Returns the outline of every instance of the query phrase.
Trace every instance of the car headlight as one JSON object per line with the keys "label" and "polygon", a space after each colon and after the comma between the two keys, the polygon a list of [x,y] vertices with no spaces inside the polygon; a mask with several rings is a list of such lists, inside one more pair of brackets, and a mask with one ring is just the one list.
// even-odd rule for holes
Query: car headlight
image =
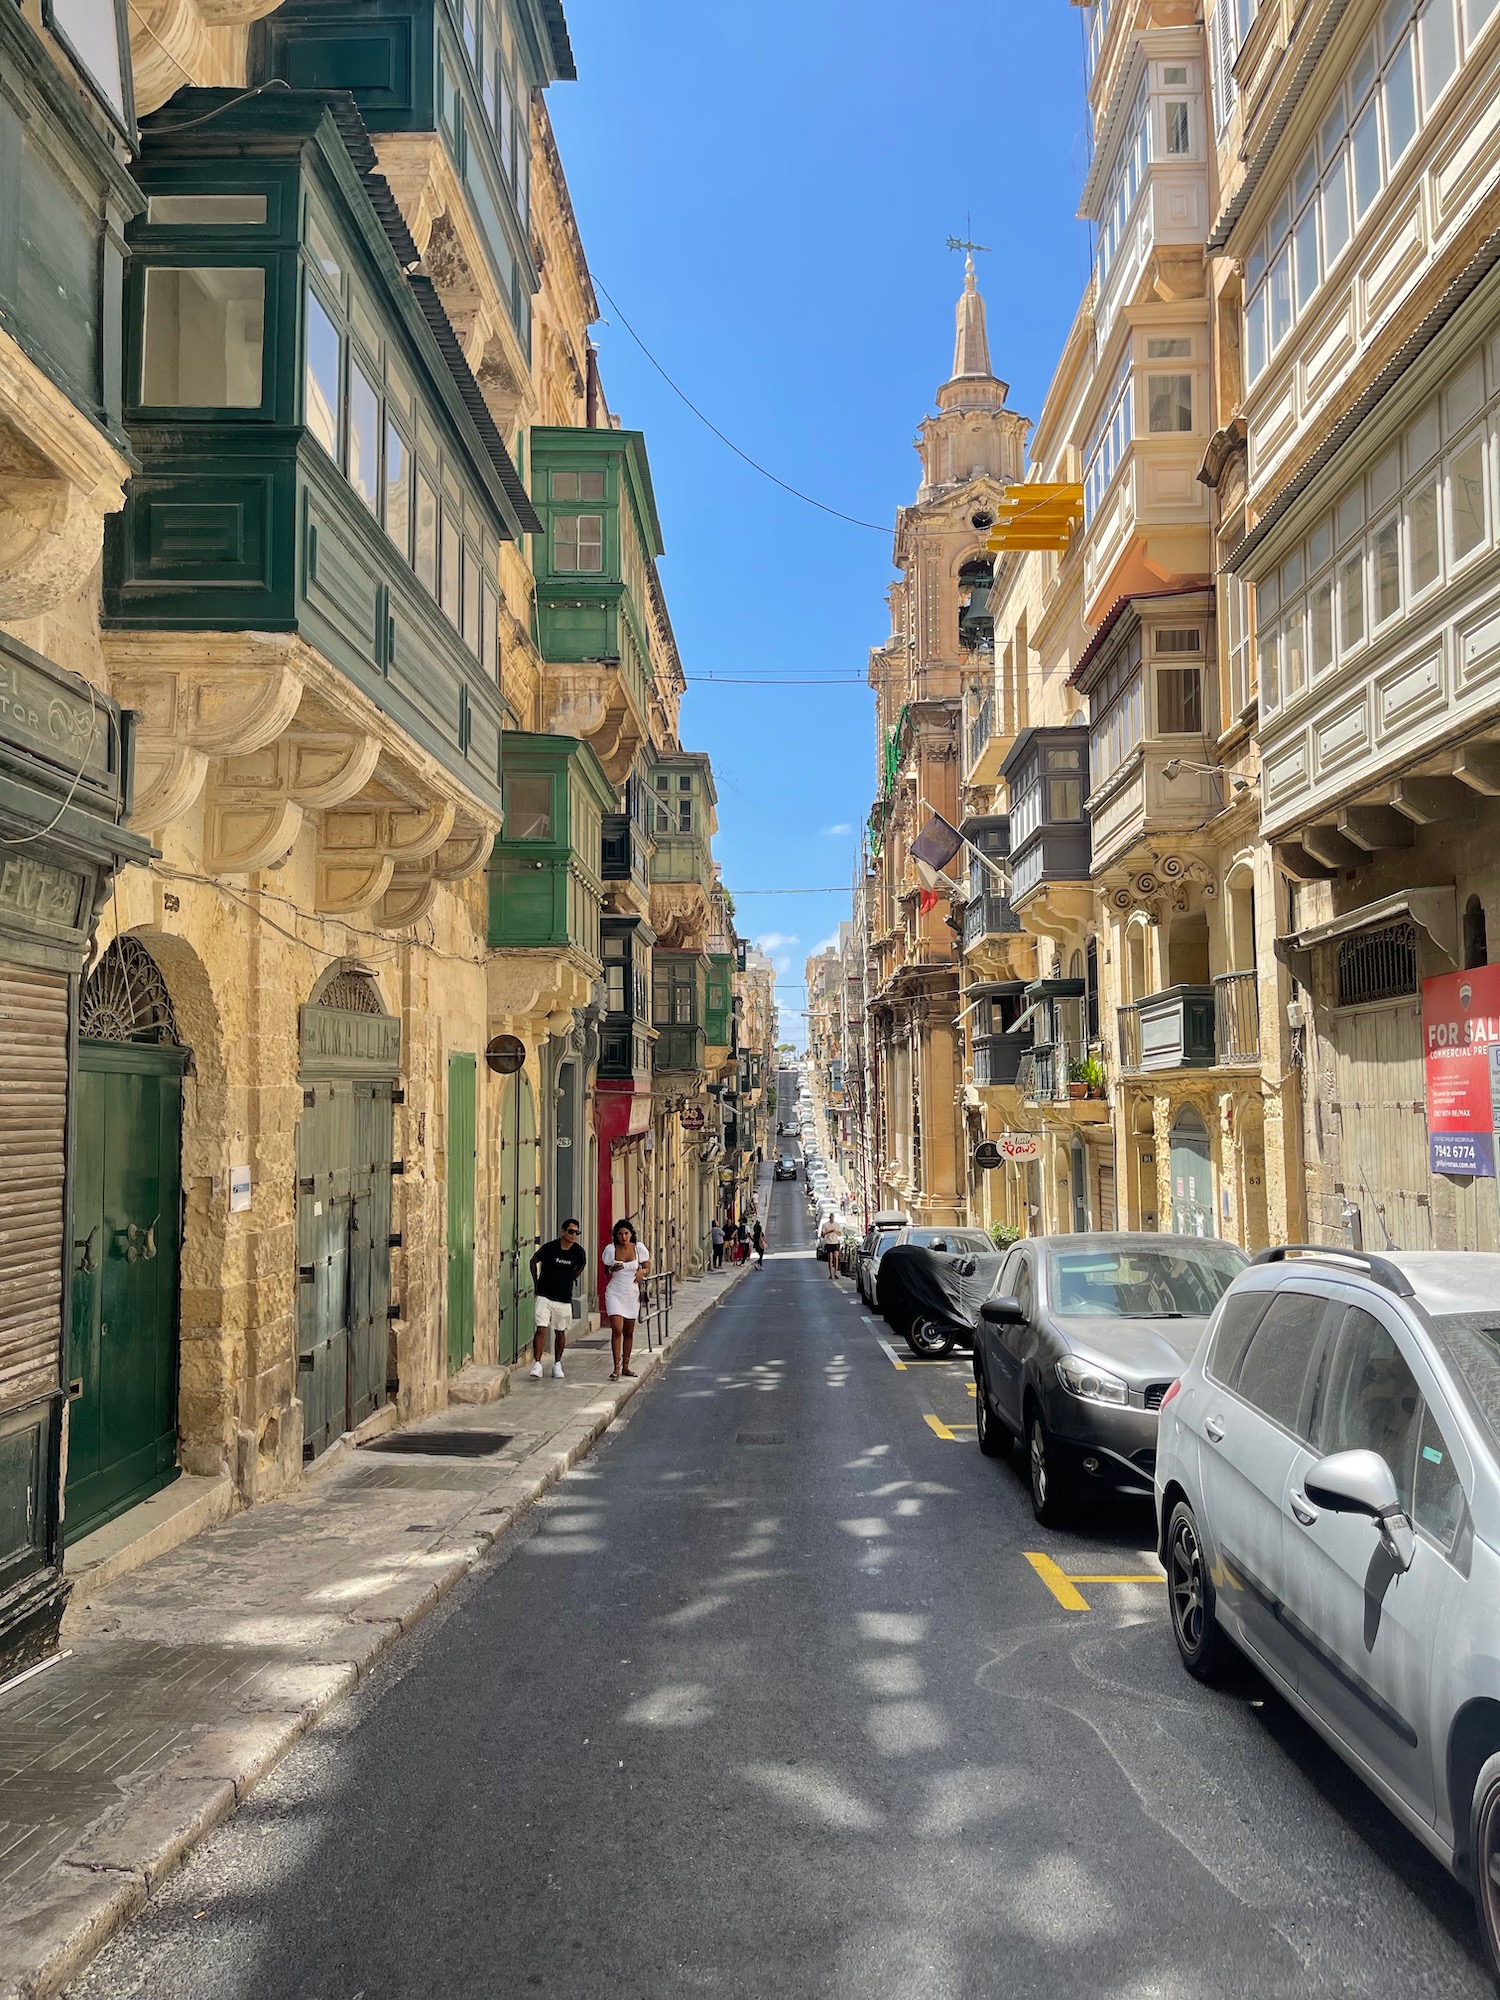
{"label": "car headlight", "polygon": [[1056,1374],[1062,1386],[1071,1394],[1084,1400],[1119,1406],[1127,1405],[1128,1390],[1125,1382],[1107,1371],[1070,1355],[1056,1362]]}

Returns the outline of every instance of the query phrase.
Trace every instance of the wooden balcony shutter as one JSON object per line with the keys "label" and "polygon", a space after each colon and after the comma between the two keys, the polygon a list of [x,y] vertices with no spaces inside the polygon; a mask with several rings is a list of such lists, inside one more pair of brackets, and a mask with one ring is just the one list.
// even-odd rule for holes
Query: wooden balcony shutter
{"label": "wooden balcony shutter", "polygon": [[0,1075],[0,1410],[12,1408],[55,1387],[59,1379],[62,1329],[63,1211],[69,1027],[67,974],[0,961],[0,1045],[6,1056]]}

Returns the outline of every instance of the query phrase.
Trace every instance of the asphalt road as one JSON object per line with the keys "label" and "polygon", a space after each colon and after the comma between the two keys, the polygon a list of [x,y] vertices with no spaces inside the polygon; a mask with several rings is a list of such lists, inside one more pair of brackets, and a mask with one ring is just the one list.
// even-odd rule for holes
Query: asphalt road
{"label": "asphalt road", "polygon": [[564,2000],[710,1994],[879,2000],[1036,1995],[1142,2000],[1486,1994],[1466,1897],[1258,1680],[1212,1694],[1178,1667],[1159,1581],[1080,1583],[1085,1610],[1066,1610],[1028,1554],[1081,1578],[1148,1574],[1149,1513],[1055,1535],[1035,1526],[1016,1470],[978,1455],[966,1360],[896,1367],[864,1313],[812,1258],[802,1189],[780,1184],[771,1195],[772,1252],[606,1441],[260,1790],[73,1991],[169,2000],[484,2000],[534,1991]]}

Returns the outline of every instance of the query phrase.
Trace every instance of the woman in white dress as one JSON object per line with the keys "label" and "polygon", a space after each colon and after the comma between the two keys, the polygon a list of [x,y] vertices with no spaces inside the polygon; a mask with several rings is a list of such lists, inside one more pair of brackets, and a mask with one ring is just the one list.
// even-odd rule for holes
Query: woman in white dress
{"label": "woman in white dress", "polygon": [[633,1227],[626,1219],[615,1223],[611,1241],[602,1252],[602,1261],[608,1275],[604,1303],[605,1311],[611,1325],[611,1342],[614,1365],[612,1380],[635,1375],[630,1363],[635,1326],[640,1310],[640,1283],[644,1280],[650,1256],[649,1250],[638,1241]]}

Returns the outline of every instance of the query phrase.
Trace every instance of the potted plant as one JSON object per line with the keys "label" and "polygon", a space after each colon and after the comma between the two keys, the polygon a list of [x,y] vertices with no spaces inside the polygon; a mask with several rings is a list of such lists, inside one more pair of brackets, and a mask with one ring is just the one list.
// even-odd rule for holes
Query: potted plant
{"label": "potted plant", "polygon": [[1088,1076],[1089,1059],[1078,1058],[1071,1061],[1069,1067],[1068,1097],[1074,1101],[1081,1101],[1088,1096]]}
{"label": "potted plant", "polygon": [[1020,1229],[1010,1224],[997,1222],[991,1225],[988,1232],[997,1250],[1006,1250],[1020,1238]]}
{"label": "potted plant", "polygon": [[1103,1099],[1105,1093],[1106,1077],[1103,1065],[1097,1057],[1090,1056],[1080,1064],[1086,1089],[1086,1096],[1091,1099]]}

